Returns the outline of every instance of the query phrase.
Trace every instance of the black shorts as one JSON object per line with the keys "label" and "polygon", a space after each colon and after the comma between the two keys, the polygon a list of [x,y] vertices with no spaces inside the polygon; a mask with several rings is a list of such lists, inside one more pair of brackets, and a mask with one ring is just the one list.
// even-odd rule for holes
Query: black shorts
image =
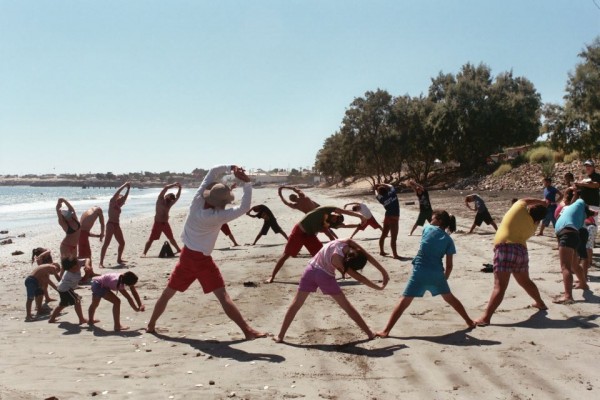
{"label": "black shorts", "polygon": [[589,233],[587,229],[582,227],[579,231],[579,243],[577,248],[577,252],[580,258],[583,259],[587,259],[587,242],[589,237]]}
{"label": "black shorts", "polygon": [[431,222],[432,218],[432,209],[427,209],[429,210],[421,210],[418,216],[417,220],[415,224],[419,226],[423,226],[425,222],[425,221],[430,222]]}
{"label": "black shorts", "polygon": [[557,233],[557,237],[559,245],[559,247],[565,247],[577,250],[579,242],[579,231],[572,229],[564,229]]}
{"label": "black shorts", "polygon": [[60,301],[59,305],[62,307],[72,306],[79,302],[79,297],[73,290],[69,290],[65,292],[59,292],[60,297]]}
{"label": "black shorts", "polygon": [[475,225],[479,226],[484,222],[489,225],[494,222],[488,210],[484,211],[478,211],[475,217]]}
{"label": "black shorts", "polygon": [[264,221],[263,226],[260,233],[262,235],[267,235],[267,234],[270,228],[271,229],[276,233],[281,233],[282,231],[281,227],[278,224],[276,219],[270,219]]}

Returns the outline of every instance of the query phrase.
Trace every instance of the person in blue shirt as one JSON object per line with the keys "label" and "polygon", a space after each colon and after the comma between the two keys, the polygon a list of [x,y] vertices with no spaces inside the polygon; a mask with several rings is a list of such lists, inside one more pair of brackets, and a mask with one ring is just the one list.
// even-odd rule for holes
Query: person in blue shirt
{"label": "person in blue shirt", "polygon": [[375,191],[376,199],[385,207],[385,217],[384,217],[382,233],[379,240],[380,255],[385,256],[387,255],[384,250],[384,243],[388,233],[391,234],[391,246],[393,258],[400,259],[400,257],[397,253],[397,246],[396,246],[399,227],[400,208],[396,190],[392,185],[386,184],[379,184],[375,186]]}
{"label": "person in blue shirt", "polygon": [[545,229],[547,227],[552,223],[553,228],[556,223],[555,212],[558,204],[562,200],[563,196],[562,192],[552,185],[552,179],[549,177],[545,177],[543,181],[544,190],[543,193],[547,208],[547,213],[540,226],[538,236],[542,236]]}
{"label": "person in blue shirt", "polygon": [[[471,210],[476,211],[475,219],[471,228],[469,234],[473,232],[476,226],[479,227],[484,222],[489,225],[492,225],[497,232],[498,228],[490,213],[484,201],[478,194],[472,194],[465,197],[465,206]],[[474,208],[471,207],[470,203],[474,203]]]}
{"label": "person in blue shirt", "polygon": [[[446,231],[454,232],[456,228],[455,218],[442,210],[434,210],[431,223],[424,228],[418,253],[413,260],[413,271],[405,290],[398,303],[394,309],[384,330],[377,333],[379,337],[388,337],[391,330],[403,313],[410,305],[415,297],[422,297],[427,290],[434,296],[441,295],[443,299],[456,310],[470,328],[475,328],[475,323],[469,316],[461,303],[451,292],[447,282],[453,268],[453,256],[456,252],[453,240]],[[444,268],[442,259],[446,257],[446,268]]]}

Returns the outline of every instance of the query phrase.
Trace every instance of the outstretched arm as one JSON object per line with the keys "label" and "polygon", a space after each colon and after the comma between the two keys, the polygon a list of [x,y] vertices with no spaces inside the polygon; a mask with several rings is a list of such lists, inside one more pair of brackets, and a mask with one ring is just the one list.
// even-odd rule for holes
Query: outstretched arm
{"label": "outstretched arm", "polygon": [[344,205],[344,209],[348,207],[348,206],[352,206],[359,205],[361,204],[357,202],[350,202],[352,203],[348,203]]}
{"label": "outstretched arm", "polygon": [[413,180],[411,180],[408,182],[412,189],[416,192],[418,190],[425,190],[423,186],[417,183]]}
{"label": "outstretched arm", "polygon": [[350,238],[347,242],[350,247],[363,254],[367,257],[367,261],[371,264],[382,274],[383,284],[382,289],[386,286],[389,281],[389,274],[385,269],[374,257],[355,241]]}
{"label": "outstretched arm", "polygon": [[525,199],[520,199],[525,202],[527,207],[532,207],[538,205],[547,206],[547,204],[545,200],[538,199],[532,198],[523,198]]}
{"label": "outstretched arm", "polygon": [[365,223],[367,220],[362,214],[355,212],[337,208],[333,211],[339,214],[343,214],[355,217],[360,219],[362,223]]}
{"label": "outstretched arm", "polygon": [[284,186],[280,186],[278,189],[278,194],[283,203],[289,207],[295,208],[293,207],[296,206],[292,203],[287,201],[284,197],[282,193],[283,191],[283,189],[291,189],[290,187]]}
{"label": "outstretched arm", "polygon": [[182,187],[182,185],[178,182],[177,182],[173,185],[177,186],[178,189],[176,194],[175,195],[175,199],[174,203],[178,201],[181,195]]}
{"label": "outstretched arm", "polygon": [[130,188],[130,182],[125,182],[124,184],[119,187],[113,196],[111,200],[116,201],[123,190],[126,189],[126,193],[124,194],[123,203],[125,202],[128,196]]}

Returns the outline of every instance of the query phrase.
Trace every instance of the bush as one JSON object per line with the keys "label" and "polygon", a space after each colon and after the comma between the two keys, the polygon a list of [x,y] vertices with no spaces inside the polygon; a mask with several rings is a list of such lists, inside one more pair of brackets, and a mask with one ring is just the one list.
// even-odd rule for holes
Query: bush
{"label": "bush", "polygon": [[499,177],[503,175],[504,175],[512,170],[512,166],[509,164],[502,164],[494,171],[492,175],[495,177]]}
{"label": "bush", "polygon": [[552,177],[554,172],[555,166],[554,162],[552,161],[548,161],[541,163],[543,177]]}
{"label": "bush", "polygon": [[510,165],[514,168],[515,168],[527,162],[527,158],[524,155],[520,154],[519,155],[510,161]]}
{"label": "bush", "polygon": [[558,162],[563,162],[565,156],[564,151],[560,150],[561,151],[555,151],[553,157],[555,163]]}
{"label": "bush", "polygon": [[572,162],[580,159],[580,156],[579,152],[575,151],[574,151],[570,153],[566,155],[565,155],[563,159],[564,163],[572,163]]}
{"label": "bush", "polygon": [[527,151],[526,156],[530,163],[536,163],[540,164],[546,162],[554,161],[554,152],[550,148],[546,147],[540,147]]}

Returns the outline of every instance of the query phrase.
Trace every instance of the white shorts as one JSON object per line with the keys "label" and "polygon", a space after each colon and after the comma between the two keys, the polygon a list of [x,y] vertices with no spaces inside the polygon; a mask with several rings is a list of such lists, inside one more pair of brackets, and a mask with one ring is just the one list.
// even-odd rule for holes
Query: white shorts
{"label": "white shorts", "polygon": [[588,206],[591,211],[595,211],[596,212],[595,221],[596,221],[596,225],[599,225],[600,223],[600,207],[596,206]]}
{"label": "white shorts", "polygon": [[598,230],[598,227],[595,225],[587,225],[586,227],[588,231],[589,237],[588,235],[588,240],[586,245],[586,249],[593,249],[595,245],[595,241]]}

